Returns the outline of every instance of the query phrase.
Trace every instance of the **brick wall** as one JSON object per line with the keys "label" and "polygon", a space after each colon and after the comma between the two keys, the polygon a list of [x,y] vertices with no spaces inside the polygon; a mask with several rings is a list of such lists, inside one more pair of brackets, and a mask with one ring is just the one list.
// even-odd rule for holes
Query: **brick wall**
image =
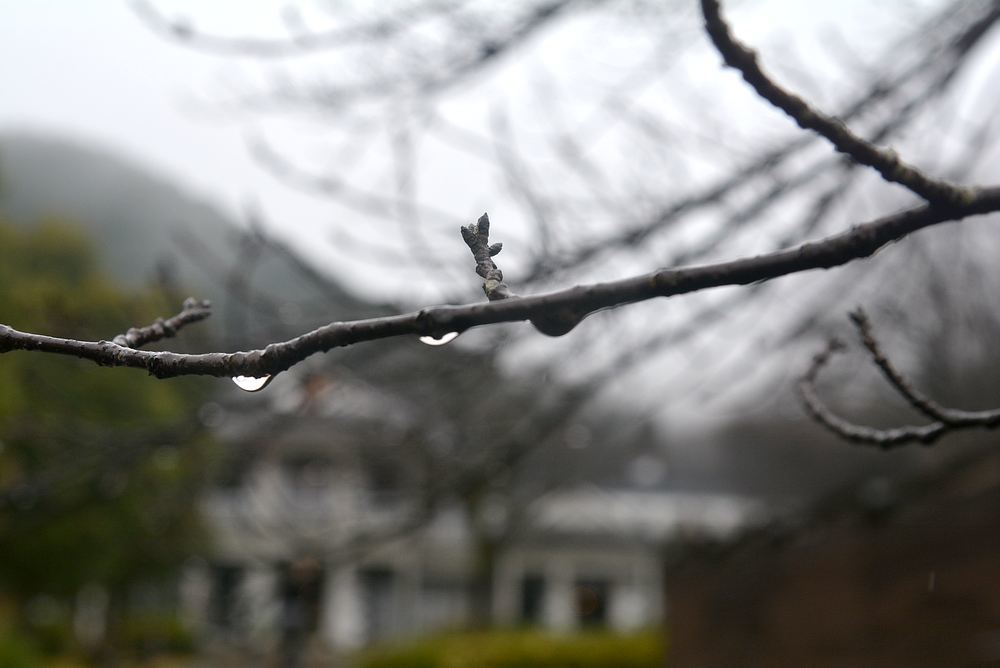
{"label": "brick wall", "polygon": [[981,457],[881,494],[861,494],[829,504],[795,529],[762,529],[729,546],[703,546],[683,551],[666,566],[671,668],[826,666],[971,666],[1000,665],[1000,457]]}

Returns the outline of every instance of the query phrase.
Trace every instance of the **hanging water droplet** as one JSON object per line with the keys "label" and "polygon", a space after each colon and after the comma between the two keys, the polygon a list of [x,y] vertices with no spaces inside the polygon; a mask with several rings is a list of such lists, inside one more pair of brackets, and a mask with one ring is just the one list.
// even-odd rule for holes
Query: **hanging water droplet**
{"label": "hanging water droplet", "polygon": [[423,344],[434,346],[442,346],[452,341],[459,336],[459,332],[449,332],[438,338],[430,336],[423,336],[419,337],[420,342],[425,343]]}
{"label": "hanging water droplet", "polygon": [[544,316],[536,316],[530,320],[533,326],[540,332],[548,336],[557,337],[562,336],[568,333],[578,325],[587,314],[578,312],[567,308],[564,308],[553,312]]}
{"label": "hanging water droplet", "polygon": [[233,376],[232,380],[236,386],[245,391],[250,392],[255,392],[261,390],[271,382],[273,376],[266,375],[261,377],[245,376]]}

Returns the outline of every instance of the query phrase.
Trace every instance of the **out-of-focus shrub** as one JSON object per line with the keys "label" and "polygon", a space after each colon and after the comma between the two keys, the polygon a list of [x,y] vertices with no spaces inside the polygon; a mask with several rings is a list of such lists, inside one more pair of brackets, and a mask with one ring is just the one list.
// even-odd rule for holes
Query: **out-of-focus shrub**
{"label": "out-of-focus shrub", "polygon": [[36,647],[28,639],[11,634],[0,632],[0,666],[7,668],[32,668],[41,665],[41,657]]}
{"label": "out-of-focus shrub", "polygon": [[163,614],[159,615],[146,614],[131,617],[122,623],[121,636],[122,645],[126,650],[141,655],[172,654],[187,654],[195,651],[195,639],[190,629],[186,627],[176,615]]}
{"label": "out-of-focus shrub", "polygon": [[[81,651],[98,654],[124,650],[117,622],[136,614],[134,593],[161,581],[170,591],[185,559],[202,548],[204,535],[197,503],[212,461],[210,436],[195,417],[212,388],[204,379],[183,379],[178,383],[155,383],[139,372],[105,369],[71,357],[30,355],[14,352],[0,360],[0,540],[0,589],[4,605],[0,618],[18,620],[18,632],[29,637],[47,660]],[[116,285],[102,270],[92,244],[81,227],[53,220],[33,225],[15,225],[0,219],[0,322],[25,330],[101,341],[178,308],[158,291]],[[73,625],[81,591],[101,591],[95,627],[107,630],[86,643],[76,637]],[[179,642],[176,634],[165,634],[167,645]]]}
{"label": "out-of-focus shrub", "polygon": [[392,646],[373,648],[362,655],[357,663],[360,668],[608,668],[662,668],[664,662],[665,642],[661,632],[621,635],[597,632],[566,636],[557,636],[534,631],[497,631],[491,632],[449,634]]}

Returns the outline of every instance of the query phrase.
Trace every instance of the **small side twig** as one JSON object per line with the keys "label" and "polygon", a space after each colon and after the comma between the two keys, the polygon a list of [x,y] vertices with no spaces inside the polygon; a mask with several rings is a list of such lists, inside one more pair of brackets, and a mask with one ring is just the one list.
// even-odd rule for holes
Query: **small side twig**
{"label": "small side twig", "polygon": [[893,389],[917,411],[933,420],[930,424],[882,429],[855,424],[833,413],[819,397],[815,385],[820,373],[828,364],[834,354],[845,349],[845,345],[836,339],[832,340],[824,350],[816,354],[799,384],[800,395],[806,411],[812,418],[837,435],[851,442],[875,446],[886,449],[913,443],[932,444],[945,434],[962,429],[973,428],[994,429],[1000,426],[1000,409],[980,411],[968,411],[945,408],[922,393],[891,363],[874,334],[872,325],[866,313],[860,307],[849,315],[861,342]]}
{"label": "small side twig", "polygon": [[735,39],[721,14],[719,0],[702,0],[701,4],[707,33],[726,64],[740,72],[744,80],[763,98],[787,114],[802,128],[814,131],[829,141],[836,149],[859,163],[873,168],[887,181],[899,184],[933,204],[963,206],[971,196],[971,191],[940,180],[930,178],[914,167],[906,163],[892,150],[882,150],[853,133],[843,122],[814,109],[802,98],[784,89],[772,80],[759,66],[756,53]]}
{"label": "small side twig", "polygon": [[491,258],[502,251],[502,243],[498,242],[493,244],[489,244],[489,237],[490,221],[486,212],[475,223],[460,228],[463,239],[470,249],[476,262],[476,271],[484,280],[483,289],[489,301],[495,301],[510,298],[516,296],[503,281],[503,273]]}
{"label": "small side twig", "polygon": [[916,410],[932,420],[945,423],[949,422],[948,411],[914,387],[911,382],[898,371],[883,352],[880,345],[873,332],[871,322],[864,310],[860,307],[849,314],[849,318],[856,327],[859,339],[871,356],[872,360],[892,387]]}
{"label": "small side twig", "polygon": [[[462,236],[476,260],[476,272],[484,278],[483,289],[489,301],[498,301],[517,297],[503,281],[503,273],[491,258],[502,250],[502,243],[489,244],[490,220],[485,212],[476,223],[461,227]],[[568,333],[592,310],[580,309],[563,306],[557,306],[529,318],[532,325],[540,332],[548,336],[558,337]]]}
{"label": "small side twig", "polygon": [[189,297],[183,302],[182,309],[178,314],[167,319],[157,318],[151,325],[140,328],[130,328],[126,333],[115,336],[112,342],[120,346],[136,349],[150,343],[175,336],[180,329],[190,324],[208,318],[211,314],[211,303],[207,300],[198,300]]}

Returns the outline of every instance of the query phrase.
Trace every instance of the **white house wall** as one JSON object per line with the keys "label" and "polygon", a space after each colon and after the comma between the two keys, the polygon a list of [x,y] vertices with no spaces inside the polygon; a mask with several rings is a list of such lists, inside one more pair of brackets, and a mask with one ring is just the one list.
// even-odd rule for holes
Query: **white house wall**
{"label": "white house wall", "polygon": [[578,628],[575,597],[575,584],[581,578],[597,578],[609,583],[608,626],[616,631],[627,632],[658,623],[662,617],[662,594],[659,551],[644,544],[626,545],[621,546],[563,547],[514,547],[503,554],[497,567],[494,588],[494,616],[499,623],[511,625],[519,623],[521,587],[525,576],[531,574],[544,577],[545,583],[541,622],[546,629],[556,632],[571,632]]}

